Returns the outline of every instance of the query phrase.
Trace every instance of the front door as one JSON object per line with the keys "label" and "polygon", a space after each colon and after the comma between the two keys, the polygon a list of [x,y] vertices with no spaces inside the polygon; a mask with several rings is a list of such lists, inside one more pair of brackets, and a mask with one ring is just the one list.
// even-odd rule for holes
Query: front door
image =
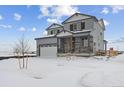
{"label": "front door", "polygon": [[64,47],[65,53],[69,53],[72,52],[72,37],[66,37],[64,40]]}
{"label": "front door", "polygon": [[66,37],[62,38],[59,38],[58,41],[58,49],[59,53],[69,53],[74,52],[74,46],[75,48],[74,43],[75,39],[72,37]]}

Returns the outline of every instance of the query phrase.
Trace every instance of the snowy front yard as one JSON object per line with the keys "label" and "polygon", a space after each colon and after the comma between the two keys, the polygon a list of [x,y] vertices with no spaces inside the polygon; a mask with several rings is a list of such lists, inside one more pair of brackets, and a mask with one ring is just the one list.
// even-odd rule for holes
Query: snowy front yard
{"label": "snowy front yard", "polygon": [[124,86],[124,54],[111,58],[108,60],[104,57],[92,57],[88,58],[82,57],[72,57],[72,58],[69,62],[65,57],[55,58],[30,58],[28,64],[28,69],[26,70],[21,70],[18,68],[18,64],[17,59],[13,59],[3,60],[0,61],[0,84],[1,88],[3,86],[34,86],[39,87],[37,86],[46,87],[78,87],[83,86],[81,87],[94,86],[92,87],[99,86]]}

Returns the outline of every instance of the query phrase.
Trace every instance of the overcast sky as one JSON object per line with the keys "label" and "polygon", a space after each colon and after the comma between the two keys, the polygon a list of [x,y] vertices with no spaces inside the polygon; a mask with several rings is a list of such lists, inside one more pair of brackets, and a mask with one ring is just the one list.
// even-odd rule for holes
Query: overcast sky
{"label": "overcast sky", "polygon": [[25,34],[26,38],[30,40],[30,44],[31,44],[33,50],[35,50],[35,46],[36,46],[34,38],[40,37],[46,34],[45,28],[46,28],[51,24],[54,22],[56,23],[60,23],[64,21],[67,18],[76,12],[78,12],[95,16],[99,19],[103,17],[106,28],[105,35],[105,39],[109,41],[110,42],[109,46],[111,47],[111,45],[121,50],[124,50],[124,31],[123,33],[124,27],[124,6],[94,6],[96,5],[88,6],[84,5],[80,6],[57,6],[26,6],[21,5],[15,6],[9,5],[11,6],[2,6],[1,4],[0,9],[0,51],[12,50],[12,48],[15,42],[24,34]]}

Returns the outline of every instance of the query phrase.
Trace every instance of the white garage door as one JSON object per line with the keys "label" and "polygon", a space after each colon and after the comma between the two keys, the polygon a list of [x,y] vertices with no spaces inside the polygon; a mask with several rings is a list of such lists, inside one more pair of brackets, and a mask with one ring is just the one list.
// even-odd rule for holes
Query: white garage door
{"label": "white garage door", "polygon": [[56,57],[57,55],[57,47],[55,46],[51,46],[53,47],[40,47],[40,56],[43,57]]}

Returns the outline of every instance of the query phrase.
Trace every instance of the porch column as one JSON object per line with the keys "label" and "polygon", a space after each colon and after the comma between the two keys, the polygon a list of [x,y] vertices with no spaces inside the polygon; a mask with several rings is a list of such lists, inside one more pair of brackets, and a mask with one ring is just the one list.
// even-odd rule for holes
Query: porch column
{"label": "porch column", "polygon": [[90,35],[88,35],[87,39],[88,37],[88,51],[90,54]]}
{"label": "porch column", "polygon": [[57,53],[59,53],[59,38],[57,38]]}
{"label": "porch column", "polygon": [[107,53],[107,42],[108,41],[104,40],[104,44],[105,52],[105,56]]}
{"label": "porch column", "polygon": [[57,53],[60,53],[60,45],[61,41],[60,43],[60,38],[57,38]]}
{"label": "porch column", "polygon": [[70,48],[71,52],[70,50],[71,54],[73,51],[72,52],[73,47],[72,43],[73,45],[72,40],[72,35],[70,38],[70,45],[71,43]]}
{"label": "porch column", "polygon": [[40,56],[40,45],[41,44],[37,45],[37,56]]}

